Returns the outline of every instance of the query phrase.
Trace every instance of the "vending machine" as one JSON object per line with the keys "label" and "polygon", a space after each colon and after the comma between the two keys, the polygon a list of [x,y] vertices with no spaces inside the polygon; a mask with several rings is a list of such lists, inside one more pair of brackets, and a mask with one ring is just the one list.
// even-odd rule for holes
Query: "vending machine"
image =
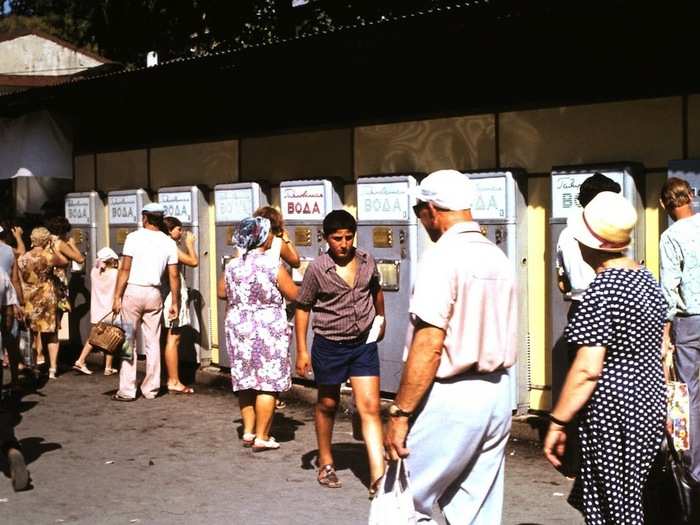
{"label": "vending machine", "polygon": [[357,246],[371,254],[375,259],[380,275],[381,286],[384,294],[387,329],[383,340],[379,343],[380,369],[380,387],[382,391],[395,393],[398,389],[403,368],[403,354],[409,322],[408,309],[421,248],[426,244],[427,233],[419,223],[412,210],[415,198],[416,179],[410,174],[366,177],[357,180]]}
{"label": "vending machine", "polygon": [[[196,252],[200,261],[197,267],[180,266],[187,288],[188,303],[191,325],[181,328],[181,338],[179,356],[181,361],[198,364],[202,358],[210,359],[210,321],[209,224],[209,206],[204,192],[199,186],[185,186],[181,187],[166,187],[158,190],[158,202],[165,207],[165,216],[171,216],[180,220],[183,226],[183,232],[189,232],[194,236]],[[184,244],[180,249],[185,250]]]}
{"label": "vending machine", "polygon": [[530,358],[529,354],[527,262],[527,211],[526,194],[527,180],[525,171],[514,169],[465,172],[475,184],[476,196],[472,208],[472,216],[479,224],[484,235],[502,249],[512,264],[518,285],[518,310],[517,363],[508,370],[511,378],[512,407],[518,414],[526,413],[529,407],[529,393],[530,383],[529,370]]}
{"label": "vending machine", "polygon": [[72,311],[68,314],[71,346],[82,347],[89,334],[90,328],[90,273],[95,263],[97,252],[103,247],[107,245],[106,211],[103,199],[96,191],[77,193],[68,193],[65,198],[65,215],[71,224],[71,235],[79,251],[85,258],[84,264],[80,265],[73,263],[71,267],[71,275],[69,287]]}
{"label": "vending machine", "polygon": [[[125,241],[128,234],[142,227],[141,209],[151,201],[148,193],[143,188],[133,190],[121,190],[109,192],[107,198],[109,238],[109,246],[121,257]],[[139,330],[136,341],[137,352],[142,355],[144,347],[142,340],[142,334]]]}
{"label": "vending machine", "polygon": [[553,168],[551,175],[551,206],[549,252],[550,256],[549,282],[548,335],[549,344],[552,348],[552,401],[556,402],[564,382],[569,365],[568,346],[561,336],[567,323],[567,314],[571,304],[570,294],[563,295],[558,288],[558,277],[556,268],[557,244],[561,232],[566,226],[568,218],[582,209],[578,201],[579,188],[586,179],[598,172],[620,184],[622,195],[634,205],[638,215],[638,221],[634,231],[632,245],[629,249],[629,255],[639,262],[643,264],[645,255],[645,238],[643,188],[643,166],[631,162],[610,164],[558,167]]}
{"label": "vending machine", "polygon": [[144,189],[139,188],[134,190],[126,190],[112,191],[108,193],[108,203],[109,245],[120,257],[122,254],[123,246],[127,235],[138,228],[142,227],[141,211],[143,206],[151,202],[149,195]]}
{"label": "vending machine", "polygon": [[[325,180],[307,180],[287,181],[280,183],[280,196],[281,210],[287,231],[295,246],[300,258],[300,267],[292,271],[292,277],[297,284],[301,283],[305,271],[311,261],[327,250],[323,235],[322,225],[324,217],[332,210],[342,208],[342,203],[338,192],[334,187],[331,181]],[[295,336],[293,334],[290,349],[293,371],[296,355]],[[307,335],[308,347],[310,352],[313,338],[313,333],[310,321]]]}
{"label": "vending machine", "polygon": [[[216,185],[214,189],[216,236],[217,271],[222,271],[230,259],[235,256],[233,237],[236,226],[241,220],[252,215],[256,209],[262,206],[266,206],[268,202],[266,196],[258,183],[252,182],[237,183]],[[218,340],[219,348],[217,365],[229,368],[230,363],[225,341],[224,324],[225,306],[221,300],[216,306],[217,314]]]}

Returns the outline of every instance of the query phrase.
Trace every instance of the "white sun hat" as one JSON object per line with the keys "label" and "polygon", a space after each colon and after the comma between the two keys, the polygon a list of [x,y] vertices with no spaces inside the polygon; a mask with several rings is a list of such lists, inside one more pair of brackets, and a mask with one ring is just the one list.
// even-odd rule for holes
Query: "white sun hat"
{"label": "white sun hat", "polygon": [[433,172],[426,177],[415,189],[415,198],[420,201],[432,203],[436,207],[454,211],[467,210],[471,209],[476,193],[474,185],[468,176],[465,174],[453,169],[445,169]]}
{"label": "white sun hat", "polygon": [[109,247],[103,247],[98,251],[96,255],[98,260],[105,261],[112,259],[117,259],[119,258],[116,252]]}
{"label": "white sun hat", "polygon": [[632,204],[620,194],[606,191],[600,193],[578,214],[572,216],[568,222],[574,238],[582,244],[596,250],[608,252],[622,252],[632,243],[631,234],[637,221],[637,213]]}

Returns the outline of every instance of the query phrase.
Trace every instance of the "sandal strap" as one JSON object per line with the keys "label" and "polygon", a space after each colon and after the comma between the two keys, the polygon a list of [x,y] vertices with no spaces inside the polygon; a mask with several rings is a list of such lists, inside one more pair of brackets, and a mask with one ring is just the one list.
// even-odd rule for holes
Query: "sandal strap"
{"label": "sandal strap", "polygon": [[337,484],[339,481],[337,474],[333,465],[331,464],[326,464],[319,469],[319,473],[318,477],[320,482],[324,482],[327,484]]}

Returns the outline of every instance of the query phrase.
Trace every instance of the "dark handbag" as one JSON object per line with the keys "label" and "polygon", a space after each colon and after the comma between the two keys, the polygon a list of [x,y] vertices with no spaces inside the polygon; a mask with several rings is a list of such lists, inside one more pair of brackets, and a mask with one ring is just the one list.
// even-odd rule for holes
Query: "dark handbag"
{"label": "dark handbag", "polygon": [[[87,341],[93,346],[101,349],[108,354],[113,354],[120,349],[125,340],[125,331],[119,326],[114,324],[115,314],[110,312],[106,315],[97,323],[92,327]],[[111,314],[112,316],[111,322],[105,322],[105,319]]]}
{"label": "dark handbag", "polygon": [[644,493],[645,525],[683,525],[700,523],[700,484],[692,479],[673,445],[672,437],[664,430],[664,436],[659,453],[653,463]]}

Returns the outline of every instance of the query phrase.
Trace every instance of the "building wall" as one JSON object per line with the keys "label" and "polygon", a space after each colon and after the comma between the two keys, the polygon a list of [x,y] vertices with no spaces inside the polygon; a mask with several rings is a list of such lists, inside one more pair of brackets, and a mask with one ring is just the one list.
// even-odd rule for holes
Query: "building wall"
{"label": "building wall", "polygon": [[239,180],[238,159],[239,149],[237,140],[214,142],[166,147],[152,148],[150,152],[150,181],[153,188],[198,184],[202,184],[212,187],[217,184],[233,182]]}
{"label": "building wall", "polygon": [[89,68],[98,66],[104,63],[90,56],[37,35],[30,34],[9,40],[0,43],[0,74],[17,75],[65,75],[77,73]]}
{"label": "building wall", "polygon": [[684,104],[683,97],[674,97],[455,117],[258,137],[223,142],[114,153],[96,153],[97,173],[90,172],[91,154],[75,158],[76,189],[85,188],[96,177],[100,190],[145,186],[155,190],[162,185],[231,182],[237,180],[252,180],[269,183],[271,204],[279,205],[278,183],[283,180],[325,178],[343,181],[346,208],[354,212],[356,200],[353,182],[358,177],[386,173],[431,171],[448,167],[467,170],[501,167],[521,167],[528,171],[528,293],[531,383],[530,406],[537,411],[550,409],[551,360],[549,351],[553,343],[546,336],[548,290],[554,283],[548,282],[551,240],[549,236],[550,197],[549,174],[553,166],[623,161],[640,162],[645,166],[644,189],[646,236],[646,265],[658,276],[658,237],[666,222],[658,207],[658,192],[665,179],[668,160],[700,156],[700,95],[691,95]]}

